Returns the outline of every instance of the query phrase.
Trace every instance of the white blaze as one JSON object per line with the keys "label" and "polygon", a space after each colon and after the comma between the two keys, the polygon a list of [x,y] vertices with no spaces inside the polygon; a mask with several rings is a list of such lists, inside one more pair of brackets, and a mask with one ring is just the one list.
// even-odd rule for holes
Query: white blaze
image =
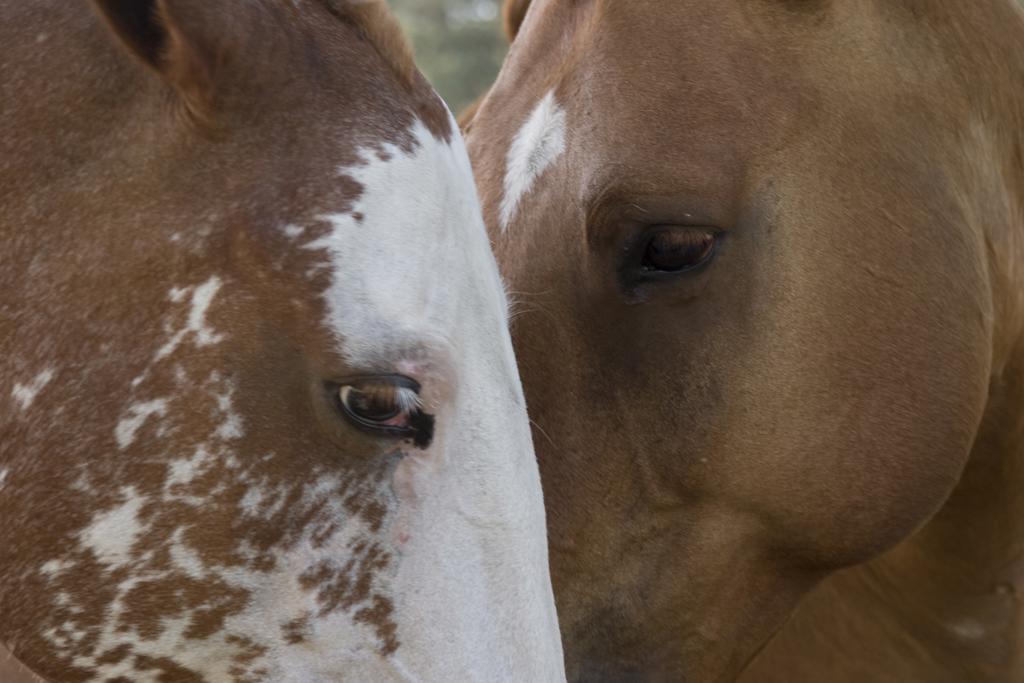
{"label": "white blaze", "polygon": [[500,218],[502,231],[507,230],[523,198],[533,187],[536,181],[565,151],[566,125],[566,114],[557,102],[553,90],[542,99],[515,137],[509,150],[506,162],[506,172]]}
{"label": "white blaze", "polygon": [[[504,293],[483,222],[467,155],[460,136],[445,144],[419,123],[411,130],[418,144],[410,152],[388,145],[383,155],[369,152],[363,165],[339,170],[364,188],[351,213],[326,216],[333,230],[306,248],[323,249],[333,258],[332,285],[326,294],[330,326],[336,331],[343,355],[353,367],[409,373],[426,368],[424,392],[428,410],[438,417],[434,444],[426,451],[412,449],[398,466],[391,485],[398,501],[388,534],[397,554],[396,572],[391,580],[400,648],[389,660],[393,674],[411,680],[564,680],[561,648],[548,570],[543,501],[521,388],[506,324]],[[551,98],[519,145],[531,148],[516,163],[524,176],[515,188],[522,193],[564,147],[564,119]],[[437,384],[448,384],[451,390],[438,400]]]}

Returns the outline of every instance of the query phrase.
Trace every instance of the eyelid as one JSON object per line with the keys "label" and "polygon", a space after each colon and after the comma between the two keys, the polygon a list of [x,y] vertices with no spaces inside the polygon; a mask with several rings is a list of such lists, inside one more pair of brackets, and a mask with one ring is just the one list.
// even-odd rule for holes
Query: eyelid
{"label": "eyelid", "polygon": [[669,193],[659,193],[646,186],[642,187],[628,183],[624,186],[619,182],[622,174],[616,174],[615,181],[587,193],[582,203],[585,209],[586,240],[591,249],[604,249],[621,242],[625,234],[632,234],[635,230],[652,226],[689,227],[695,228],[706,227],[718,230],[717,226],[731,225],[735,220],[730,207],[693,188],[675,188]]}
{"label": "eyelid", "polygon": [[[728,235],[727,231],[711,225],[690,226],[661,223],[645,226],[635,232],[624,242],[619,255],[620,261],[617,268],[617,277],[619,289],[629,304],[637,304],[645,302],[663,287],[670,286],[677,297],[692,298],[699,292],[692,289],[687,283],[696,284],[707,279],[703,275],[709,272],[719,257],[722,245]],[[645,270],[642,266],[645,250],[653,236],[667,230],[700,231],[712,236],[713,244],[707,257],[699,264],[691,268],[675,271]]]}
{"label": "eyelid", "polygon": [[374,399],[380,399],[384,393],[395,403],[396,412],[410,412],[422,408],[422,400],[416,388],[385,382],[364,382],[350,382],[339,385],[339,394],[344,404],[346,396],[352,392],[357,392],[369,396]]}
{"label": "eyelid", "polygon": [[413,390],[418,394],[422,391],[422,385],[414,379],[405,375],[393,373],[383,373],[381,374],[363,374],[344,377],[328,381],[326,384],[332,384],[337,387],[348,386],[364,383],[382,384],[389,383],[399,387],[409,388]]}
{"label": "eyelid", "polygon": [[629,256],[641,255],[646,247],[654,237],[667,232],[680,231],[694,233],[700,233],[711,236],[715,244],[715,249],[726,233],[722,230],[710,225],[676,225],[669,223],[660,223],[647,225],[638,230],[626,239],[622,251],[627,257],[627,264]]}
{"label": "eyelid", "polygon": [[[674,273],[681,274],[699,268],[714,257],[717,241],[716,235],[709,230],[692,229],[669,230],[652,231],[646,241],[641,258],[641,267],[646,268],[652,272]],[[651,248],[656,249],[660,246],[674,247],[678,250],[687,249],[696,247],[700,249],[700,259],[684,267],[675,269],[667,268],[648,268],[648,260],[651,256]],[[666,245],[658,245],[659,238],[667,238],[671,242]]]}

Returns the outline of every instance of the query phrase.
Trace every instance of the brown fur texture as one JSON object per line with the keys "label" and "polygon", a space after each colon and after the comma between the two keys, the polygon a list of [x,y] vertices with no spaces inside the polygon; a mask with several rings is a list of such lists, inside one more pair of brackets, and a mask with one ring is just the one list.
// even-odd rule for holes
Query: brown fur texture
{"label": "brown fur texture", "polygon": [[[548,512],[552,569],[570,680],[728,681],[850,681],[1015,681],[1024,679],[1024,317],[1024,12],[1016,0],[819,2],[538,0],[505,5],[514,45],[494,87],[479,105],[469,129],[469,145],[498,258],[518,308],[513,333],[532,417]],[[499,218],[512,139],[549,92],[566,112],[565,152],[536,182],[505,232]],[[659,225],[721,233],[715,261],[697,271],[626,289],[621,274],[634,244]]]}
{"label": "brown fur texture", "polygon": [[526,13],[529,8],[531,0],[509,0],[503,4],[502,12],[503,24],[506,36],[510,42],[514,41],[525,18]]}
{"label": "brown fur texture", "polygon": [[[245,2],[242,10],[199,0],[157,0],[146,13],[132,15],[119,1],[7,3],[0,8],[0,246],[0,385],[0,644],[48,681],[88,681],[113,598],[131,572],[123,567],[108,571],[79,539],[98,513],[121,506],[128,490],[147,503],[136,512],[148,533],[128,548],[137,583],[123,593],[119,630],[153,641],[168,628],[165,620],[189,615],[187,636],[196,648],[222,630],[225,620],[245,609],[251,595],[205,572],[188,575],[173,568],[168,550],[173,534],[208,566],[239,572],[267,572],[304,537],[323,544],[348,519],[369,530],[340,568],[325,563],[299,577],[295,588],[318,596],[320,613],[279,626],[292,644],[301,642],[311,621],[344,611],[375,636],[381,656],[399,649],[391,601],[376,579],[393,561],[378,539],[390,494],[384,485],[400,446],[345,427],[323,393],[323,380],[352,374],[333,330],[325,328],[323,292],[331,285],[328,255],[309,245],[331,229],[323,215],[348,210],[364,189],[337,169],[361,163],[360,147],[412,146],[409,129],[419,117],[442,139],[452,135],[446,107],[413,69],[392,22],[378,3],[351,9],[351,22],[323,2]],[[122,647],[100,654],[100,664],[120,663],[147,679],[194,681],[199,676],[168,659],[147,658]],[[225,653],[238,680],[263,680],[258,663],[263,645],[229,636]],[[245,514],[245,481],[279,484],[280,507],[257,501],[258,517]],[[323,475],[340,478],[331,495],[345,501],[341,515],[302,493]],[[218,343],[190,327],[190,302],[213,283],[217,294],[203,314]],[[202,449],[209,451],[208,469],[175,484],[174,461]],[[165,402],[161,419],[144,417],[123,440],[115,429],[154,396]],[[0,651],[0,681],[15,681],[14,664]],[[54,557],[65,561],[64,570],[40,571]],[[298,236],[281,230],[293,220],[305,226]],[[200,513],[186,501],[208,501]],[[30,400],[17,392],[34,386]]]}

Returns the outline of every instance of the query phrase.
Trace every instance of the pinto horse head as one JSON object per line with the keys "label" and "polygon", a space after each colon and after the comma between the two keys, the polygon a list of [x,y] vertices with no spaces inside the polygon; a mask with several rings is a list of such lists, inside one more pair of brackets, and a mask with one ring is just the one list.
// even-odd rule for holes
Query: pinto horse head
{"label": "pinto horse head", "polygon": [[764,0],[507,0],[504,13],[513,44],[497,81],[474,112],[467,139],[498,260],[515,301],[513,335],[532,419],[548,511],[552,572],[570,680],[733,680],[793,613],[749,681],[1024,681],[1024,559],[1024,190],[1024,6],[1018,0],[845,2]]}
{"label": "pinto horse head", "polygon": [[332,0],[213,3],[197,0],[62,2],[7,3],[0,11],[0,184],[0,326],[0,643],[37,674],[54,681],[559,680],[562,664],[547,564],[541,491],[506,320],[504,293],[485,232],[464,147],[449,113],[413,66],[397,29],[381,3]]}

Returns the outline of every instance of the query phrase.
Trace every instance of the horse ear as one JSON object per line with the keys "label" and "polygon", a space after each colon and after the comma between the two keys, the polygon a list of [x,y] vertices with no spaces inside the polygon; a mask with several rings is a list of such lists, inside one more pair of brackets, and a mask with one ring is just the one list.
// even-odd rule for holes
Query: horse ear
{"label": "horse ear", "polygon": [[151,66],[159,68],[168,37],[157,13],[157,2],[142,0],[95,0],[94,4],[118,37],[135,55]]}
{"label": "horse ear", "polygon": [[177,89],[192,110],[203,109],[212,95],[217,46],[203,12],[203,3],[192,0],[93,0],[94,5],[117,37],[135,56],[162,76]]}
{"label": "horse ear", "polygon": [[503,19],[505,32],[509,42],[513,42],[519,31],[531,2],[531,0],[506,0],[503,9]]}

